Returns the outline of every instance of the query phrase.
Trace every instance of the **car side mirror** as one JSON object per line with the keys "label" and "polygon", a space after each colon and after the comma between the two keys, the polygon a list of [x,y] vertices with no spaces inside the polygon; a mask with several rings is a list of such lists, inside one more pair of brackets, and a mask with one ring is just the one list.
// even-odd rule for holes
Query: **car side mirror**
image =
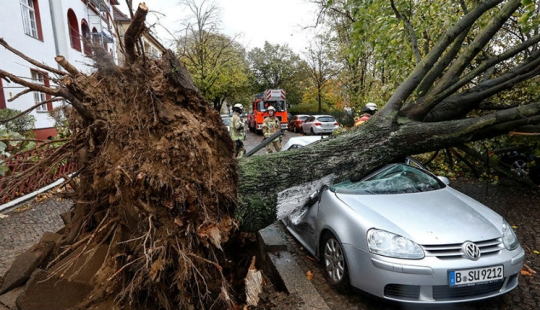
{"label": "car side mirror", "polygon": [[307,203],[310,206],[314,204],[314,203],[318,201],[319,195],[319,191],[316,191],[311,194],[310,195],[308,200]]}
{"label": "car side mirror", "polygon": [[450,184],[450,180],[447,177],[443,176],[437,176],[439,179],[440,180],[446,185],[449,185]]}

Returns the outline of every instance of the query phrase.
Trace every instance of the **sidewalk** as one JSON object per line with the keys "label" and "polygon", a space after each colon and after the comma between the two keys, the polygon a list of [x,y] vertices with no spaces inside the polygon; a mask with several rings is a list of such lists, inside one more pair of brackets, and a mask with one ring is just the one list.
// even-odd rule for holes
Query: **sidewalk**
{"label": "sidewalk", "polygon": [[72,204],[70,201],[53,197],[49,199],[45,199],[39,202],[33,199],[14,205],[9,205],[8,209],[4,204],[1,212],[4,216],[0,217],[0,249],[2,249],[0,256],[0,276],[3,276],[17,256],[24,252],[33,245],[39,241],[42,236],[46,231],[55,232],[62,228],[64,224],[60,216],[64,212],[68,211]]}

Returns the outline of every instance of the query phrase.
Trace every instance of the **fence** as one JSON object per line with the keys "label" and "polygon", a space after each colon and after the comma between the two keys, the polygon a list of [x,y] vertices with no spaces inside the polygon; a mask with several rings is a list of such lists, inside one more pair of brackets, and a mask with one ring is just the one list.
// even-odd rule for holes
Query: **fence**
{"label": "fence", "polygon": [[[75,162],[72,158],[71,160],[66,160],[53,166],[48,167],[26,178],[13,190],[11,190],[0,198],[0,205],[19,197],[37,190],[56,181],[57,180],[75,171],[77,167]],[[13,181],[13,177],[33,167],[39,162],[57,150],[57,147],[50,146],[42,148],[36,148],[8,157],[0,157],[0,165],[8,167],[8,170],[5,175],[0,177],[0,192],[7,188],[9,183]]]}

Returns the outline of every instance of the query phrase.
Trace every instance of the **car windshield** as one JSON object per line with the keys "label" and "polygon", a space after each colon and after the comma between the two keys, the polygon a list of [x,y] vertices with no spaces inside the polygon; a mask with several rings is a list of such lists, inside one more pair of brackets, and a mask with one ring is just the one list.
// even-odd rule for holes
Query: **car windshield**
{"label": "car windshield", "polygon": [[331,190],[337,193],[354,194],[392,194],[411,193],[424,192],[436,190],[444,187],[444,184],[435,177],[416,168],[403,164],[394,164],[388,168],[357,182],[346,181],[330,186]]}
{"label": "car windshield", "polygon": [[308,119],[309,116],[300,116],[299,115],[298,120],[302,121],[306,121],[304,120]]}
{"label": "car windshield", "polygon": [[335,122],[335,119],[331,116],[320,116],[322,117],[318,117],[317,120],[321,122]]}

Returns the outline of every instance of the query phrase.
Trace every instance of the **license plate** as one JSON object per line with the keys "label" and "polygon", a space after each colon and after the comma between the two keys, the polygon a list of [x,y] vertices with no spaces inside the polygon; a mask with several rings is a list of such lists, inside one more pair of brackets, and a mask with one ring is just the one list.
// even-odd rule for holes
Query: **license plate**
{"label": "license plate", "polygon": [[472,269],[451,271],[449,273],[449,285],[451,286],[474,285],[480,283],[487,283],[496,281],[504,279],[504,266],[495,266],[493,267],[489,267]]}

